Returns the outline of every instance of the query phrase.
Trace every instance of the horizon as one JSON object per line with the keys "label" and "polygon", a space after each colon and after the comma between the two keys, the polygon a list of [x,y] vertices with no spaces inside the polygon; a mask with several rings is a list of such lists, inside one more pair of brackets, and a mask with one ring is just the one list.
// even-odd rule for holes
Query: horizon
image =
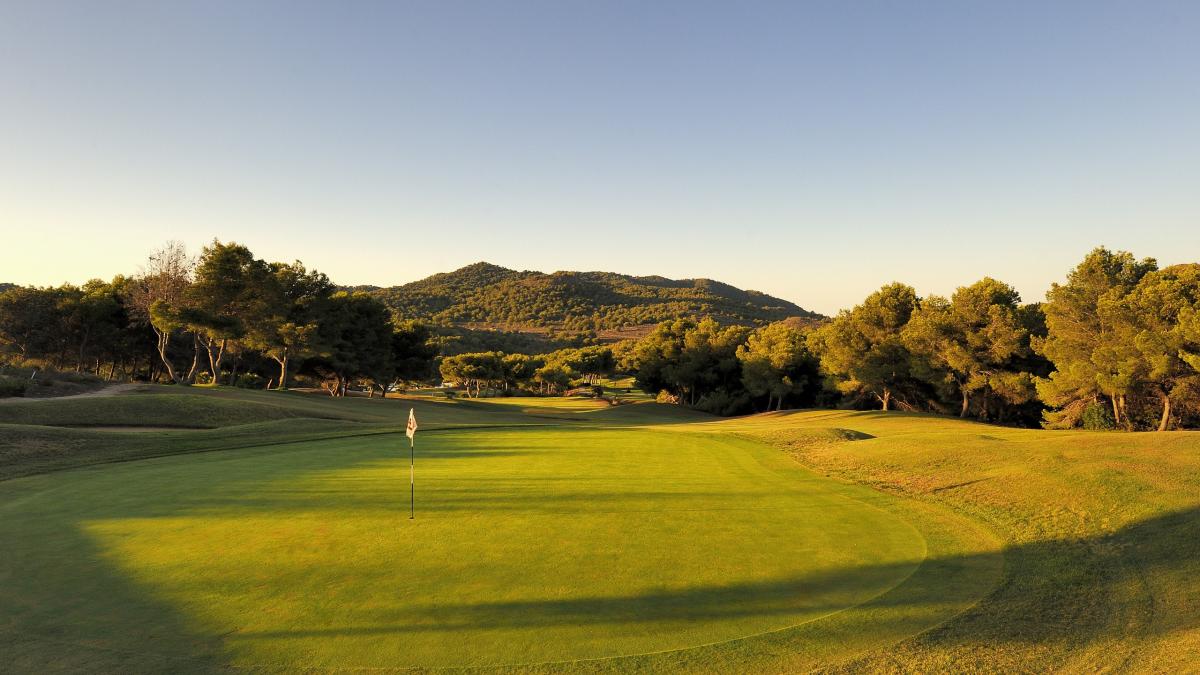
{"label": "horizon", "polygon": [[[814,307],[801,300],[760,288],[741,284],[735,281],[710,275],[675,276],[653,273],[642,274],[613,269],[530,268],[500,263],[493,260],[478,259],[460,264],[416,278],[409,278],[391,283],[364,283],[348,282],[328,274],[330,281],[340,287],[374,287],[383,288],[396,287],[423,280],[435,275],[455,272],[474,265],[486,264],[518,272],[530,272],[546,274],[564,273],[612,273],[635,278],[659,277],[675,281],[694,281],[704,279],[726,284],[744,291],[760,292],[772,297],[792,303],[804,310],[832,318],[841,311],[851,309],[879,287],[869,289],[849,305],[828,310]],[[128,276],[138,273],[139,267],[135,269],[78,279],[70,279],[49,283],[32,283],[0,278],[0,284],[11,283],[22,285],[55,287],[64,284],[80,285],[92,279],[108,281],[121,274]],[[978,277],[963,281],[944,291],[928,291],[900,278],[883,282],[880,286],[894,282],[899,282],[913,285],[919,297],[926,298],[932,295],[948,297],[956,290],[988,276],[1010,284],[1007,280],[993,275],[983,274]],[[250,247],[257,257],[274,262],[288,262],[299,260],[310,270],[326,272],[323,267],[303,259],[265,255]],[[1131,251],[1138,259],[1153,258],[1161,268],[1189,261],[1165,261],[1159,256],[1143,254],[1137,251]],[[1028,297],[1023,289],[1017,288],[1023,304],[1041,303],[1050,287],[1049,283],[1037,298]],[[1088,252],[1098,247],[1105,247],[1111,250],[1120,250],[1101,243],[1088,247],[1080,253],[1079,260]],[[1070,267],[1062,271],[1060,277],[1049,282],[1057,283],[1064,281],[1070,269],[1074,268],[1077,263],[1071,263]],[[189,255],[197,255],[203,245],[193,246],[185,243]],[[147,249],[147,256],[154,249]]]}
{"label": "horizon", "polygon": [[1200,237],[1182,236],[1200,226],[1200,41],[1200,5],[1185,2],[1014,4],[991,6],[800,6],[772,2],[734,9],[713,4],[555,3],[531,1],[507,6],[362,4],[350,9],[317,3],[28,4],[0,7],[0,87],[7,112],[0,126],[7,148],[0,166],[1,281],[44,286],[131,273],[163,241],[182,240],[193,253],[212,238],[243,243],[265,260],[302,260],[344,285],[395,286],[483,260],[522,270],[592,270],[673,278],[708,278],[782,298],[827,316],[852,306],[883,284],[901,280],[925,295],[945,295],[986,275],[1010,284],[1032,303],[1098,244],[1169,264],[1200,260]]}

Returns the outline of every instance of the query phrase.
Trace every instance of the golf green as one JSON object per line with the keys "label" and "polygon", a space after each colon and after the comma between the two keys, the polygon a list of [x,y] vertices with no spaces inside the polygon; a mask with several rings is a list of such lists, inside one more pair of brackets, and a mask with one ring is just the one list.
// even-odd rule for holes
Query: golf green
{"label": "golf green", "polygon": [[926,538],[907,520],[877,506],[875,493],[804,471],[775,449],[729,435],[669,430],[550,427],[467,429],[423,433],[418,437],[416,518],[410,521],[408,450],[401,435],[368,436],[162,458],[34,476],[0,483],[0,628],[12,632],[14,657],[44,652],[44,641],[62,641],[61,667],[88,664],[102,651],[109,663],[145,664],[155,659],[200,669],[218,664],[278,668],[442,667],[541,664],[680,650],[793,627],[865,603],[904,582],[927,556]]}

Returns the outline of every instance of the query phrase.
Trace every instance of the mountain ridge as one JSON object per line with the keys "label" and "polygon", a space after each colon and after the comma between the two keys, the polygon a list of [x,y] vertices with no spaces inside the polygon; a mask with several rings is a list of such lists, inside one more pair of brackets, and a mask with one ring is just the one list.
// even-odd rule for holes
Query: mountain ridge
{"label": "mountain ridge", "polygon": [[390,287],[352,286],[376,296],[401,316],[442,325],[483,325],[595,332],[656,323],[674,318],[711,316],[720,322],[759,325],[794,317],[817,319],[824,318],[791,302],[756,290],[742,289],[710,278],[672,279],[658,275],[638,276],[599,271],[519,271],[482,261],[448,272],[441,272],[416,281]]}

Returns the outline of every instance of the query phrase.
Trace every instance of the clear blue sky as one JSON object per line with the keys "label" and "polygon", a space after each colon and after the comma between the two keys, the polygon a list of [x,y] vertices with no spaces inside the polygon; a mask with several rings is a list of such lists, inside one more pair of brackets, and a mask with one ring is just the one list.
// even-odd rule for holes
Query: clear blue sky
{"label": "clear blue sky", "polygon": [[985,274],[1004,279],[1035,301],[1095,244],[1126,249],[1167,263],[1200,260],[1200,2],[822,2],[818,3],[518,2],[64,2],[6,1],[0,12],[0,280],[48,285],[134,271],[150,250],[170,238],[197,248],[212,238],[241,241],[265,259],[301,259],[342,283],[396,284],[483,259],[520,269],[597,269],[678,277],[706,276],[772,293],[826,313],[851,305],[882,283],[903,279],[923,293],[946,293]]}

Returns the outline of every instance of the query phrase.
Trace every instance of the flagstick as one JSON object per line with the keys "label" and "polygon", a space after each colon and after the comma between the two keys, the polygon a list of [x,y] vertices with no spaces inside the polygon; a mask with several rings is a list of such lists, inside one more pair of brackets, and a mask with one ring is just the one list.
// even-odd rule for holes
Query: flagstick
{"label": "flagstick", "polygon": [[410,440],[410,519],[414,519],[415,511],[415,433]]}

